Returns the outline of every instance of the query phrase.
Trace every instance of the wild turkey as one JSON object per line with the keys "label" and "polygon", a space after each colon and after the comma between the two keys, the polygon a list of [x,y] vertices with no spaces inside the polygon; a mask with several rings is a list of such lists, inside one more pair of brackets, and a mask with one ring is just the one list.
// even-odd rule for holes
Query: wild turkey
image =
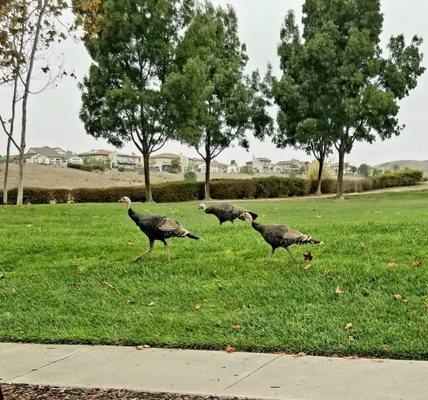
{"label": "wild turkey", "polygon": [[211,214],[215,215],[218,219],[221,226],[224,222],[229,221],[233,223],[235,219],[238,219],[246,221],[252,221],[256,219],[258,215],[245,209],[241,207],[238,207],[230,203],[218,203],[207,207],[205,204],[200,204],[199,208],[203,209],[206,214]]}
{"label": "wild turkey", "polygon": [[266,262],[267,263],[273,255],[275,251],[278,247],[283,247],[288,251],[293,261],[296,261],[288,246],[298,244],[296,245],[311,244],[322,244],[323,242],[305,235],[298,231],[282,225],[263,225],[255,221],[252,222],[252,227],[261,234],[266,242],[271,245],[272,251]]}
{"label": "wild turkey", "polygon": [[129,216],[146,236],[149,238],[149,248],[134,260],[139,262],[142,258],[153,250],[154,241],[157,240],[161,241],[164,245],[168,261],[170,261],[169,249],[166,240],[172,237],[185,237],[196,240],[200,239],[188,231],[182,226],[181,226],[179,222],[167,217],[147,214],[139,214],[134,212],[131,207],[131,200],[127,197],[123,197],[118,201],[127,207]]}

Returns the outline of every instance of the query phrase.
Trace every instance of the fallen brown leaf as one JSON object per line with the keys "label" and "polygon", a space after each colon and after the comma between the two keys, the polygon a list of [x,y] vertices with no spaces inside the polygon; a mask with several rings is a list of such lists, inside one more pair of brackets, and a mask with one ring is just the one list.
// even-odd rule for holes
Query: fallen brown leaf
{"label": "fallen brown leaf", "polygon": [[198,311],[201,309],[202,305],[200,304],[196,304],[194,308],[197,312]]}
{"label": "fallen brown leaf", "polygon": [[147,305],[150,307],[155,305],[156,303],[153,301],[152,301]]}
{"label": "fallen brown leaf", "polygon": [[311,252],[309,250],[308,252],[303,254],[304,260],[306,260],[311,261],[313,258],[313,256]]}
{"label": "fallen brown leaf", "polygon": [[307,353],[306,353],[302,351],[303,352],[299,352],[295,355],[298,357],[303,357],[307,355]]}
{"label": "fallen brown leaf", "polygon": [[114,289],[114,286],[110,283],[107,281],[102,281],[101,284],[106,287],[110,289]]}
{"label": "fallen brown leaf", "polygon": [[337,286],[335,292],[336,294],[341,295],[344,293],[344,288],[340,286]]}
{"label": "fallen brown leaf", "polygon": [[311,264],[310,263],[308,264],[304,267],[304,271],[305,269],[306,271],[310,269],[311,268]]}
{"label": "fallen brown leaf", "polygon": [[353,336],[351,335],[350,335],[346,338],[350,341],[354,341],[355,340]]}
{"label": "fallen brown leaf", "polygon": [[390,269],[394,269],[398,267],[398,264],[394,262],[389,262],[391,263],[388,263],[387,267]]}
{"label": "fallen brown leaf", "polygon": [[412,265],[418,267],[419,267],[423,264],[421,260],[420,260],[414,259],[416,260],[412,260]]}
{"label": "fallen brown leaf", "polygon": [[232,345],[227,345],[226,350],[226,352],[231,353],[235,351],[234,347],[230,346]]}
{"label": "fallen brown leaf", "polygon": [[138,350],[142,350],[150,348],[150,345],[146,344],[142,344],[144,345],[139,345],[135,348]]}
{"label": "fallen brown leaf", "polygon": [[402,298],[403,298],[401,294],[395,294],[394,296],[396,300],[402,300]]}
{"label": "fallen brown leaf", "polygon": [[235,329],[236,330],[241,328],[241,325],[235,321],[232,323],[232,329]]}
{"label": "fallen brown leaf", "polygon": [[331,269],[327,268],[325,270],[324,268],[323,275],[324,277],[328,277],[328,275],[332,272]]}
{"label": "fallen brown leaf", "polygon": [[346,324],[344,328],[346,330],[348,330],[352,328],[353,326],[354,325],[350,322]]}

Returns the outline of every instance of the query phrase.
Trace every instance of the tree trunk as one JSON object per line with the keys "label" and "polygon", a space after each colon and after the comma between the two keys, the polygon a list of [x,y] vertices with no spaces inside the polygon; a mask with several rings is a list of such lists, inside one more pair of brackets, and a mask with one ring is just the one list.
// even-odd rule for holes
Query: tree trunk
{"label": "tree trunk", "polygon": [[29,65],[25,81],[22,108],[21,138],[19,157],[18,191],[17,198],[17,205],[21,205],[23,202],[23,178],[24,172],[26,139],[27,117],[27,108],[28,98],[30,90],[30,86],[34,64],[35,56],[40,36],[43,16],[46,10],[48,4],[48,0],[43,1],[39,0],[39,12],[29,61]]}
{"label": "tree trunk", "polygon": [[340,147],[339,148],[339,160],[338,171],[337,186],[336,199],[338,199],[342,200],[344,191],[343,188],[344,162],[345,152],[345,150]]}
{"label": "tree trunk", "polygon": [[205,178],[205,200],[209,200],[211,198],[210,195],[210,174],[211,158],[209,157],[207,157],[205,161],[206,165]]}
{"label": "tree trunk", "polygon": [[323,170],[325,158],[325,154],[322,154],[318,160],[319,164],[319,168],[318,172],[317,183],[316,195],[321,195],[322,193],[322,189],[321,191],[322,185],[322,180]]}
{"label": "tree trunk", "polygon": [[150,180],[150,162],[149,164],[150,155],[148,152],[144,152],[143,154],[144,168],[145,190],[146,196],[146,202],[153,202],[152,192]]}
{"label": "tree trunk", "polygon": [[8,202],[8,182],[9,166],[10,154],[11,140],[9,136],[8,138],[7,145],[7,149],[5,163],[5,170],[3,186],[3,205],[6,205]]}

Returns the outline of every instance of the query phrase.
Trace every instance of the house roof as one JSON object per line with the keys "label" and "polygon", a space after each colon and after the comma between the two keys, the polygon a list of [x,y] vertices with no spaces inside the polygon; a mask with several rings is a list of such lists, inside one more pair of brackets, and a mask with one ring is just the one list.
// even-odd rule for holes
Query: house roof
{"label": "house roof", "polygon": [[216,161],[218,160],[212,160],[211,162],[211,166],[221,166],[226,167],[229,165]]}
{"label": "house roof", "polygon": [[153,155],[149,158],[154,159],[160,158],[175,159],[180,159],[181,157],[180,155],[173,153],[161,153]]}
{"label": "house roof", "polygon": [[288,161],[280,161],[274,164],[274,166],[290,165],[300,167],[301,163],[302,165],[303,163],[297,160],[292,160]]}
{"label": "house roof", "polygon": [[256,157],[256,160],[261,161],[271,162],[271,160],[267,158],[261,157]]}
{"label": "house roof", "polygon": [[139,155],[133,154],[118,153],[117,156],[123,157],[127,157],[140,159],[141,157]]}
{"label": "house roof", "polygon": [[67,158],[71,155],[60,148],[52,148],[45,146],[41,147],[33,147],[29,149],[26,155],[39,154],[49,158]]}
{"label": "house roof", "polygon": [[107,156],[114,152],[107,150],[100,149],[98,150],[91,150],[91,151],[78,154],[80,156],[95,155],[93,156],[99,155],[103,155]]}

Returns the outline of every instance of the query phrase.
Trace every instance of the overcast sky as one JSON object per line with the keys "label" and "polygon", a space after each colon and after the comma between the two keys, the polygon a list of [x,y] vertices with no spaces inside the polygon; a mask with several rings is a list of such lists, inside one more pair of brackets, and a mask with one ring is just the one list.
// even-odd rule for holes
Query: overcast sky
{"label": "overcast sky", "polygon": [[[71,80],[62,83],[57,87],[30,98],[27,147],[45,145],[80,152],[102,148],[113,148],[103,140],[97,140],[86,134],[83,125],[78,116],[81,103],[76,81]],[[281,24],[288,10],[293,9],[300,20],[303,0],[212,0],[216,4],[232,4],[237,12],[241,40],[246,43],[249,58],[248,71],[259,69],[264,72],[269,61],[274,67],[274,71],[278,72],[278,60],[276,52]],[[379,141],[372,145],[361,143],[355,145],[347,160],[358,165],[363,162],[373,164],[400,159],[428,160],[428,134],[427,130],[428,108],[428,72],[420,78],[418,86],[401,104],[400,121],[407,127],[400,137],[396,137],[384,142]],[[416,33],[424,38],[423,53],[428,55],[428,1],[420,0],[383,0],[384,25],[383,40],[384,44],[392,34],[404,33],[409,40]],[[234,159],[241,163],[250,159],[253,154],[270,158],[275,161],[293,158],[310,159],[304,152],[288,149],[276,149],[269,139],[263,142],[251,138],[251,147],[249,152],[239,148],[231,148],[226,150],[218,157],[218,161],[229,162]],[[68,41],[63,48],[65,66],[75,71],[79,82],[88,70],[91,61],[82,44]],[[182,153],[188,155],[197,155],[195,151],[175,142],[166,144],[162,151]],[[3,115],[8,106],[7,100],[10,94],[0,91],[0,109]],[[0,155],[5,153],[5,139],[3,134],[0,138]],[[131,143],[123,149],[128,152],[137,152]],[[427,56],[423,64],[428,67]],[[337,160],[337,155],[332,156]]]}

